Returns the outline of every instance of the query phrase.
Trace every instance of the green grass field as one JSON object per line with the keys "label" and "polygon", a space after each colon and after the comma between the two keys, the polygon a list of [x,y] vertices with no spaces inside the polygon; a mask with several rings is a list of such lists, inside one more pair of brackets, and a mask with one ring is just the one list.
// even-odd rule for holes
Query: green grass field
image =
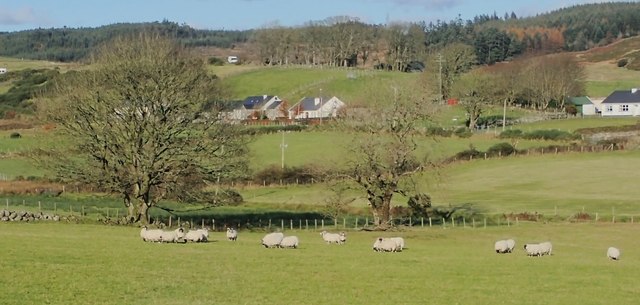
{"label": "green grass field", "polygon": [[[429,229],[401,231],[393,233],[348,232],[346,245],[325,245],[317,231],[286,231],[285,235],[297,235],[300,240],[300,249],[264,249],[259,242],[264,233],[239,232],[238,242],[227,242],[221,232],[211,232],[212,242],[199,244],[166,244],[146,243],[140,240],[138,228],[89,225],[0,223],[1,259],[4,268],[0,283],[3,293],[2,304],[321,304],[634,304],[637,300],[637,275],[640,270],[640,245],[636,242],[640,227],[636,224],[522,224],[510,227]],[[377,236],[404,236],[407,249],[400,253],[375,253],[370,248]],[[547,241],[553,242],[553,256],[527,257],[522,250],[523,243]],[[510,254],[493,253],[493,242],[505,238],[515,238],[516,250]],[[610,261],[605,256],[608,246],[616,246],[622,250],[621,261]]]}

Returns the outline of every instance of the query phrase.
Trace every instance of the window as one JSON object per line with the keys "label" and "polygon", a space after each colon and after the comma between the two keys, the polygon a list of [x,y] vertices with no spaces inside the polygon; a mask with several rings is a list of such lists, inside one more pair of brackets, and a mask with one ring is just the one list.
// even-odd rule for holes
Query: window
{"label": "window", "polygon": [[629,110],[629,105],[620,105],[620,112],[628,112]]}
{"label": "window", "polygon": [[613,106],[611,105],[607,105],[605,109],[606,112],[612,112],[613,110]]}

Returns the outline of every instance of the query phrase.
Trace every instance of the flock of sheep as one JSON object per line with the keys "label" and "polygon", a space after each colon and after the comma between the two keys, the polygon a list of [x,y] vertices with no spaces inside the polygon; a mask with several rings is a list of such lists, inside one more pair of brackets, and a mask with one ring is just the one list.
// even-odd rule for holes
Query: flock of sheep
{"label": "flock of sheep", "polygon": [[[159,229],[150,229],[144,225],[140,232],[141,239],[146,242],[175,243],[198,242],[207,242],[209,238],[209,230],[206,228],[186,231],[181,227],[177,229],[170,231]],[[267,233],[261,240],[261,244],[266,248],[298,248],[299,244],[299,240],[297,236],[285,236],[282,232]],[[401,252],[405,246],[403,237],[384,238],[380,237],[375,240],[373,246],[373,250],[377,252]],[[331,233],[323,230],[320,234],[323,240],[328,244],[345,244],[347,239],[345,232]],[[228,228],[226,234],[228,241],[236,241],[239,233],[233,228]]]}
{"label": "flock of sheep", "polygon": [[[524,244],[523,248],[525,252],[528,256],[534,256],[538,257],[552,254],[552,243],[550,241],[534,244]],[[496,253],[511,253],[515,247],[515,241],[512,239],[508,239],[506,240],[499,240],[495,242],[494,247]],[[612,260],[620,260],[620,249],[613,247],[609,247],[607,251],[607,257]]]}
{"label": "flock of sheep", "polygon": [[[140,236],[143,241],[150,242],[173,243],[200,242],[207,242],[209,238],[209,232],[208,228],[190,230],[185,232],[184,228],[179,228],[172,231],[167,231],[160,229],[148,229],[145,225],[140,232]],[[282,232],[267,233],[261,240],[261,244],[266,248],[298,248],[299,244],[299,240],[297,236],[285,236]],[[404,238],[400,237],[395,237],[387,238],[379,237],[375,239],[372,249],[377,252],[400,252],[404,250],[405,246]],[[540,243],[532,243],[524,244],[523,249],[528,256],[534,256],[539,257],[547,255],[552,255],[552,243],[547,241]],[[328,244],[345,244],[347,240],[346,232],[332,233],[323,230],[320,234],[324,242]],[[494,249],[496,253],[512,253],[515,247],[515,240],[510,239],[496,241],[494,245]],[[620,260],[620,249],[613,247],[609,247],[607,251],[607,257],[612,260]],[[233,228],[228,228],[226,234],[228,241],[236,241],[239,233]]]}

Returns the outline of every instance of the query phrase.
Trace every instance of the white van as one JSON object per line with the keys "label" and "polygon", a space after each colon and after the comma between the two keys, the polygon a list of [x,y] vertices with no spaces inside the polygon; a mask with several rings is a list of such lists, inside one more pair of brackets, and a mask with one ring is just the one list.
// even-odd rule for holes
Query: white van
{"label": "white van", "polygon": [[238,63],[238,59],[239,60],[237,56],[228,56],[227,60],[229,64],[230,63],[233,64]]}

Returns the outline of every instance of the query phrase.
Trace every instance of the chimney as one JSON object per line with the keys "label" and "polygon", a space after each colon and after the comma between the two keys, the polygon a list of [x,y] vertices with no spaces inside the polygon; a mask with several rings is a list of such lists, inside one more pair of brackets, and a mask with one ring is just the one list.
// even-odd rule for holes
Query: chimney
{"label": "chimney", "polygon": [[635,94],[638,90],[638,88],[632,88],[631,91],[632,94]]}

